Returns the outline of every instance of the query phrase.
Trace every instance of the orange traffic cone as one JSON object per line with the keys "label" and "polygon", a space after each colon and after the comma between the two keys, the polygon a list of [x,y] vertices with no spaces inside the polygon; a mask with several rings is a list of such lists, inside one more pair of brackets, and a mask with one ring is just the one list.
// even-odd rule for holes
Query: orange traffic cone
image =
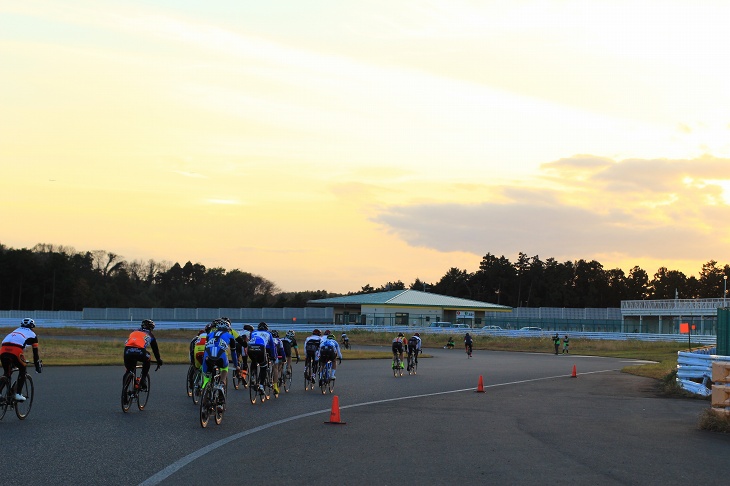
{"label": "orange traffic cone", "polygon": [[574,378],[576,378],[577,377],[576,366],[577,365],[573,365],[572,373],[571,377]]}
{"label": "orange traffic cone", "polygon": [[483,383],[483,379],[482,375],[479,376],[478,385],[476,391],[476,392],[483,393],[485,392]]}
{"label": "orange traffic cone", "polygon": [[324,423],[335,424],[347,424],[340,420],[339,402],[337,394],[333,398],[330,415],[330,420]]}

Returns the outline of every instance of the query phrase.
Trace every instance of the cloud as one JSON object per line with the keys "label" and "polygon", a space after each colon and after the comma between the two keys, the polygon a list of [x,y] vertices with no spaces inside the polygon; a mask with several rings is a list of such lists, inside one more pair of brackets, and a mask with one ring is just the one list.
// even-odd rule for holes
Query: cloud
{"label": "cloud", "polygon": [[462,251],[482,255],[488,253],[514,255],[519,252],[559,259],[595,258],[599,255],[620,255],[625,258],[679,260],[711,258],[725,253],[730,234],[721,222],[730,220],[730,206],[723,200],[725,182],[730,189],[730,160],[707,157],[693,160],[633,159],[617,162],[606,158],[583,155],[542,165],[542,170],[549,187],[485,187],[484,192],[495,194],[492,200],[478,204],[434,203],[390,206],[372,219],[411,245],[446,252]]}

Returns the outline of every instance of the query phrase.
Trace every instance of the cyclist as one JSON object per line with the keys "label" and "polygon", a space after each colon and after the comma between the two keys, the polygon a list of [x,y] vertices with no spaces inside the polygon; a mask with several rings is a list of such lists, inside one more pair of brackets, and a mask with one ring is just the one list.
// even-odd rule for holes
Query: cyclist
{"label": "cyclist", "polygon": [[349,343],[349,338],[345,332],[343,332],[341,336],[341,344],[346,348],[348,347]]}
{"label": "cyclist", "polygon": [[275,363],[273,370],[273,386],[275,395],[279,396],[279,391],[278,382],[281,375],[283,364],[285,360],[285,352],[283,343],[279,335],[277,329],[270,332],[274,341],[276,349],[276,359]]}
{"label": "cyclist", "polygon": [[244,380],[244,383],[248,384],[248,344],[250,340],[251,333],[254,331],[253,326],[247,324],[243,326],[243,332],[241,335],[244,341],[243,349],[240,356],[241,360],[241,373]]}
{"label": "cyclist", "polygon": [[146,377],[149,371],[151,363],[150,353],[145,349],[150,346],[157,362],[157,370],[163,365],[156,339],[152,333],[155,327],[155,323],[151,319],[146,319],[142,321],[139,329],[132,332],[129,336],[125,344],[124,357],[124,364],[128,373],[133,373],[138,362],[142,362],[142,372],[140,381],[143,387],[146,386]]}
{"label": "cyclist", "polygon": [[259,366],[259,392],[263,394],[264,390],[263,384],[266,378],[267,368],[269,360],[274,360],[276,355],[276,350],[272,335],[268,331],[268,325],[264,322],[260,322],[257,327],[257,330],[252,332],[250,340],[248,344],[248,353],[251,360],[251,368],[253,372],[255,364]]}
{"label": "cyclist", "polygon": [[403,363],[404,337],[403,333],[399,332],[397,337],[392,341],[392,347],[393,357],[392,368],[395,369],[396,367],[396,356],[400,357],[400,368],[404,367]]}
{"label": "cyclist", "polygon": [[[227,317],[221,317],[221,319],[227,323],[229,332],[233,335],[236,345],[236,354],[239,359],[244,355],[244,349],[247,345],[246,338],[244,335],[240,334],[234,329],[233,329],[231,320]],[[238,365],[238,361],[235,362],[236,373],[241,372],[245,381],[247,373],[245,371],[246,367],[243,367],[243,370],[239,370]]]}
{"label": "cyclist", "polygon": [[286,358],[287,366],[291,366],[292,358],[291,354],[293,349],[296,354],[297,365],[299,362],[299,358],[298,345],[296,339],[294,330],[288,330],[282,340],[284,347],[285,354]]}
{"label": "cyclist", "polygon": [[330,331],[325,331],[325,338],[321,341],[317,355],[317,360],[322,368],[328,361],[332,361],[332,374],[331,379],[334,380],[337,367],[337,363],[334,358],[337,358],[341,364],[342,356],[339,345],[334,335],[328,332]]}
{"label": "cyclist", "polygon": [[409,338],[408,343],[408,360],[409,362],[408,369],[409,372],[411,368],[410,363],[410,358],[415,352],[415,363],[418,364],[417,357],[421,350],[421,346],[422,342],[420,337],[420,333],[416,332],[414,335]]}
{"label": "cyclist", "polygon": [[[314,329],[311,335],[305,339],[304,343],[305,353],[305,378],[310,380],[314,384],[317,367],[316,355],[319,349],[320,344],[322,340],[322,332],[318,329]],[[311,370],[311,376],[306,376],[306,368],[308,365]]]}
{"label": "cyclist", "polygon": [[20,393],[25,383],[27,363],[23,353],[25,346],[30,345],[33,351],[33,357],[35,364],[35,369],[37,373],[42,373],[42,365],[39,357],[38,338],[34,331],[35,325],[34,320],[30,318],[24,318],[21,322],[20,327],[8,334],[3,340],[0,349],[0,360],[2,364],[4,374],[7,378],[9,383],[13,368],[18,368],[18,374],[15,397],[16,401],[21,402],[27,399]]}
{"label": "cyclist", "polygon": [[447,349],[452,349],[455,347],[455,343],[453,337],[451,336],[449,336],[447,343]]}
{"label": "cyclist", "polygon": [[[193,366],[197,369],[201,369],[205,350],[205,346],[207,339],[207,334],[209,330],[210,323],[204,329],[200,330],[190,344],[190,360],[191,366]],[[191,372],[189,379],[190,383],[189,383],[191,390],[193,387],[193,375]]]}
{"label": "cyclist", "polygon": [[226,351],[230,348],[231,360],[234,365],[234,369],[237,368],[237,363],[236,340],[231,332],[231,328],[229,323],[223,319],[216,319],[214,328],[208,334],[205,346],[205,351],[203,359],[203,369],[204,377],[202,386],[205,388],[209,381],[208,372],[212,367],[217,365],[220,371],[220,382],[216,386],[219,390],[224,391],[224,385],[226,382],[229,364],[229,360]]}
{"label": "cyclist", "polygon": [[464,339],[465,346],[465,350],[469,358],[471,358],[472,354],[473,340],[469,333],[467,332]]}

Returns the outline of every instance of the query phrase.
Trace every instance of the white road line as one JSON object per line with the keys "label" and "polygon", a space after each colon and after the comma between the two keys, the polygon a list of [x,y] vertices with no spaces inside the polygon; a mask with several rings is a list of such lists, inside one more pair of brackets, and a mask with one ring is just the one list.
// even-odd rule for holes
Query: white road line
{"label": "white road line", "polygon": [[[142,482],[139,486],[151,486],[159,484],[170,476],[197,459],[229,443],[249,435],[292,421],[324,413],[330,412],[332,409],[324,409],[293,416],[259,426],[230,436],[210,444],[187,455],[176,461]],[[378,400],[343,406],[339,409],[346,409],[398,401],[471,391],[475,391],[476,387],[453,390],[401,397]],[[523,380],[488,385],[484,385],[484,389],[503,386],[533,382],[567,377],[572,375],[557,375],[548,377]],[[618,369],[610,369],[590,372],[578,373],[582,375],[618,371]]]}

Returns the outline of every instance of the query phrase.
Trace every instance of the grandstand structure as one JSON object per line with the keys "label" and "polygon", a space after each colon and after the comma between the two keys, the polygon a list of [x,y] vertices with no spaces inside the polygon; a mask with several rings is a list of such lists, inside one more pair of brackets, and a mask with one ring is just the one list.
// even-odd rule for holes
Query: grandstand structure
{"label": "grandstand structure", "polygon": [[727,307],[727,299],[720,298],[702,299],[677,299],[649,300],[633,300],[621,301],[621,311],[623,332],[629,332],[667,334],[679,333],[679,325],[684,322],[694,326],[692,334],[716,335],[718,309]]}

